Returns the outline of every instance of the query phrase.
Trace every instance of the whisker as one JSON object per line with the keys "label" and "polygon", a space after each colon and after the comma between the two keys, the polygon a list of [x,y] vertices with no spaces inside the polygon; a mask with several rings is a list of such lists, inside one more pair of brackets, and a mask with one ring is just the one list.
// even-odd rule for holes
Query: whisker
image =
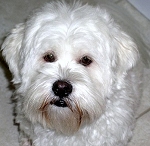
{"label": "whisker", "polygon": [[71,104],[72,100],[70,98],[66,98],[65,101],[69,109],[73,112],[74,112]]}
{"label": "whisker", "polygon": [[53,105],[57,100],[54,96],[50,102],[51,105]]}
{"label": "whisker", "polygon": [[83,115],[83,112],[81,108],[80,108],[78,103],[76,102],[78,101],[74,101],[74,102],[76,106],[76,108],[79,113],[79,123],[78,127],[80,127]]}
{"label": "whisker", "polygon": [[50,100],[48,95],[47,95],[39,109],[40,111],[45,112],[46,111],[49,104],[50,104]]}

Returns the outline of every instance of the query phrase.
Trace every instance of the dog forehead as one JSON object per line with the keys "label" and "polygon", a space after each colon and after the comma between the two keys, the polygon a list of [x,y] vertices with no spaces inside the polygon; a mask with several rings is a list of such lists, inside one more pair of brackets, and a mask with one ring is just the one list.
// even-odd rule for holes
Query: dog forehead
{"label": "dog forehead", "polygon": [[[87,11],[84,9],[88,7],[83,8],[85,7],[79,5],[71,7],[72,6],[67,5],[63,8],[61,4],[56,10],[52,10],[57,6],[51,7],[53,6],[52,4],[45,7],[39,12],[34,15],[28,20],[26,24],[27,28],[26,33],[26,37],[28,42],[34,41],[36,45],[38,41],[39,43],[43,40],[51,40],[60,42],[61,39],[65,39],[69,38],[69,40],[76,40],[79,42],[78,43],[86,39],[88,42],[92,40],[97,40],[94,38],[96,35],[100,35],[100,27],[98,25],[102,26],[102,25],[106,27],[106,25],[103,19],[105,18],[99,18],[99,17],[95,11],[91,10],[92,8]],[[101,22],[97,20],[102,19]],[[104,27],[103,29],[101,31],[103,31]]]}
{"label": "dog forehead", "polygon": [[62,56],[64,55],[65,56],[70,55],[72,54],[73,56],[78,55],[78,56],[81,55],[93,53],[97,52],[98,50],[96,49],[99,42],[99,41],[100,40],[96,41],[95,36],[91,33],[87,31],[88,32],[82,32],[86,30],[79,30],[75,32],[74,31],[66,32],[69,31],[69,28],[65,30],[62,28],[63,29],[59,29],[58,30],[56,25],[55,27],[56,29],[52,30],[50,25],[45,25],[47,26],[43,26],[36,32],[35,36],[31,37],[29,41],[32,43],[27,43],[27,45],[31,45],[25,49],[27,52],[29,47],[29,52],[31,52],[33,54],[43,54],[47,52],[53,52]]}
{"label": "dog forehead", "polygon": [[[82,55],[87,53],[91,54],[91,53],[97,56],[99,50],[102,53],[103,48],[106,49],[110,47],[105,47],[107,43],[109,38],[107,35],[108,30],[103,32],[104,27],[106,30],[107,26],[106,23],[102,17],[98,18],[97,13],[96,14],[94,10],[90,11],[92,12],[86,11],[86,13],[84,7],[78,8],[69,9],[69,6],[67,6],[69,11],[71,12],[67,13],[64,12],[63,8],[58,10],[56,10],[60,12],[55,13],[48,8],[42,10],[31,18],[26,24],[25,41],[23,48],[24,46],[24,52],[28,52],[29,55],[30,54],[40,54],[37,52],[44,53],[50,50],[55,51],[55,50],[62,55],[64,54],[69,56],[74,55]],[[102,30],[99,26],[104,26]],[[97,51],[98,46],[98,44],[100,49],[98,50]],[[66,44],[70,44],[67,47]],[[101,19],[101,21],[97,20]],[[76,11],[74,10],[77,9]],[[101,13],[104,11],[100,12]]]}

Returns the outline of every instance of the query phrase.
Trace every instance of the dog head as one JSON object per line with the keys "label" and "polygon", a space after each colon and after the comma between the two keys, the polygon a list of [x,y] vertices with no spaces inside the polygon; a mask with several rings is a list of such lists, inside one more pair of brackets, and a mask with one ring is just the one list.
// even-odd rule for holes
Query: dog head
{"label": "dog head", "polygon": [[121,30],[119,26],[113,22],[113,19],[109,16],[105,10],[86,5],[82,5],[78,2],[70,5],[61,2],[52,3],[48,4],[31,17],[30,17],[26,23],[17,25],[16,27],[6,39],[2,46],[4,56],[9,65],[10,70],[14,76],[13,80],[14,84],[20,84],[18,91],[23,97],[23,109],[25,116],[29,118],[33,123],[38,122],[44,126],[66,134],[75,132],[82,126],[92,122],[101,116],[106,107],[107,97],[113,92],[112,88],[117,82],[118,78],[122,78],[123,75],[135,65],[138,57],[138,52],[135,44],[129,36]]}

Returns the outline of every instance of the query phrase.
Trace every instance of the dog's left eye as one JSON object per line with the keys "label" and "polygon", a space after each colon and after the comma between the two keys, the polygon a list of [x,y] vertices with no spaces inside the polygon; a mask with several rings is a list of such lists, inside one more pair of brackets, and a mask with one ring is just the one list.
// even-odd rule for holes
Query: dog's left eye
{"label": "dog's left eye", "polygon": [[81,64],[84,66],[87,66],[91,64],[92,63],[92,59],[88,56],[85,56],[81,58],[79,62]]}
{"label": "dog's left eye", "polygon": [[44,55],[43,58],[45,62],[54,62],[56,59],[54,54],[52,53],[51,53]]}

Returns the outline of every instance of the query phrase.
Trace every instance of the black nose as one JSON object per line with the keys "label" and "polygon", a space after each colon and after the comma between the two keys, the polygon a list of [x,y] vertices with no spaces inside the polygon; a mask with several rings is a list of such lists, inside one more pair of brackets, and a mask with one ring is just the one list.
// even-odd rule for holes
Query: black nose
{"label": "black nose", "polygon": [[59,81],[54,82],[52,89],[55,95],[61,97],[59,98],[67,97],[70,93],[71,95],[72,90],[72,86],[69,82],[61,80],[57,80]]}

